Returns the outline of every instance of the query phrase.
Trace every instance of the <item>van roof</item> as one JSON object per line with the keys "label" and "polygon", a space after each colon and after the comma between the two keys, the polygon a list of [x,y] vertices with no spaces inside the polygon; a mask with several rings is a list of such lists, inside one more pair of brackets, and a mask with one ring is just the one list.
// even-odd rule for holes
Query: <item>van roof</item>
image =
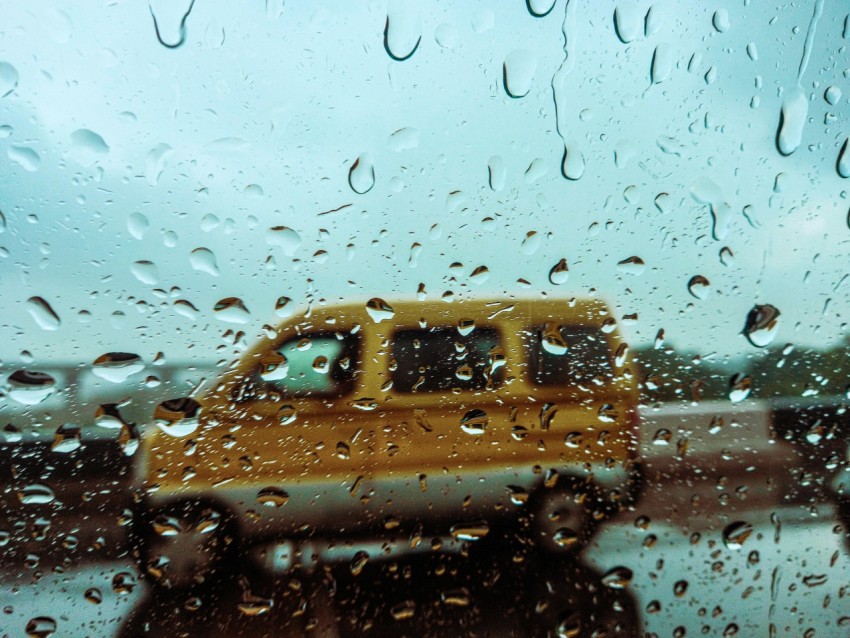
{"label": "van roof", "polygon": [[424,318],[430,323],[437,320],[441,322],[454,323],[463,319],[488,320],[529,318],[535,321],[575,319],[585,325],[597,326],[613,315],[605,301],[593,298],[481,298],[473,297],[448,302],[438,299],[392,298],[367,300],[326,305],[312,308],[308,317],[304,307],[278,326],[282,327],[299,323],[300,316],[316,327],[326,325],[330,329],[334,325],[328,321],[343,325],[359,324],[414,325]]}

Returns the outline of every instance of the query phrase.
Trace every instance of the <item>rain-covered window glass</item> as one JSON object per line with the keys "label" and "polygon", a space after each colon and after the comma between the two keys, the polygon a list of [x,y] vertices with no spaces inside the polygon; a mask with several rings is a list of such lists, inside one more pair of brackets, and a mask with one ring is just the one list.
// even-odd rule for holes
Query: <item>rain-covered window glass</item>
{"label": "rain-covered window glass", "polygon": [[531,379],[534,384],[544,386],[564,386],[569,387],[596,381],[602,383],[611,379],[612,373],[611,349],[605,336],[599,329],[580,326],[560,325],[548,322],[525,333]]}
{"label": "rain-covered window glass", "polygon": [[396,367],[392,370],[393,388],[399,392],[429,392],[446,391],[456,388],[467,390],[480,390],[487,386],[500,384],[503,377],[503,358],[499,357],[500,338],[497,330],[479,327],[464,335],[456,328],[440,328],[417,330],[401,330],[395,333],[393,352]]}
{"label": "rain-covered window glass", "polygon": [[0,636],[459,636],[689,638],[693,636],[845,638],[850,624],[850,2],[836,0],[0,0]]}

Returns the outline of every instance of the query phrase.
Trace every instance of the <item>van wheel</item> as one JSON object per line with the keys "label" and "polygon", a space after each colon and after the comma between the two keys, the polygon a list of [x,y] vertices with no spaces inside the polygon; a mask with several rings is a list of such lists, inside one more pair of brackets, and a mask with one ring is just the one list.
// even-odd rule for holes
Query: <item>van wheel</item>
{"label": "van wheel", "polygon": [[587,546],[597,530],[605,514],[602,508],[598,490],[595,485],[574,477],[562,477],[556,486],[551,488],[542,487],[535,492],[529,505],[531,534],[536,547],[545,552],[566,552],[577,554]]}
{"label": "van wheel", "polygon": [[134,533],[134,551],[140,572],[156,586],[171,589],[203,584],[213,576],[223,573],[232,561],[225,560],[237,554],[238,541],[236,531],[236,521],[230,513],[220,507],[204,501],[187,500],[171,503],[153,510],[145,509],[136,518]]}

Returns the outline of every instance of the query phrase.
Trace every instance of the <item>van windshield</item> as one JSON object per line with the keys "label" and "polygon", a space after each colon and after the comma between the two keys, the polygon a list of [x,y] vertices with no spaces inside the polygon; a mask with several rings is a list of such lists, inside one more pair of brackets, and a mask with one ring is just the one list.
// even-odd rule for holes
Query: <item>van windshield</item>
{"label": "van windshield", "polygon": [[501,385],[503,378],[503,368],[504,358],[501,351],[499,332],[491,328],[476,328],[464,336],[457,328],[442,327],[430,329],[404,329],[395,333],[393,351],[395,364],[392,374],[394,390],[401,392],[429,392],[455,389],[470,390],[480,390],[488,387]]}
{"label": "van windshield", "polygon": [[525,331],[526,349],[532,384],[543,386],[568,386],[593,383],[608,383],[612,377],[612,367],[611,354],[605,335],[595,328],[575,325],[561,325],[551,322],[541,325]]}

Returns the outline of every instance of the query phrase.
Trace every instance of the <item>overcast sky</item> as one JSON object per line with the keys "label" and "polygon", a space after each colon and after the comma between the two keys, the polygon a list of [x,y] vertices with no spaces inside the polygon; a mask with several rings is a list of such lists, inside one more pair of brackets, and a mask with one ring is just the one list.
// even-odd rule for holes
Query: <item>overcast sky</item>
{"label": "overcast sky", "polygon": [[[0,201],[7,227],[0,237],[0,293],[4,302],[0,359],[15,366],[26,349],[41,363],[56,359],[89,361],[108,351],[133,351],[149,361],[158,350],[175,360],[215,360],[225,329],[245,330],[250,341],[272,322],[277,298],[338,300],[415,294],[421,282],[435,304],[442,294],[600,295],[638,320],[623,327],[632,344],[651,342],[662,327],[670,344],[724,357],[756,352],[740,334],[747,312],[756,303],[772,303],[782,314],[776,342],[824,346],[843,337],[850,302],[847,181],[836,170],[840,148],[850,132],[846,8],[827,1],[810,40],[810,56],[796,88],[816,3],[693,2],[619,3],[621,38],[617,37],[613,3],[558,0],[548,15],[534,17],[524,1],[412,3],[388,7],[386,2],[274,3],[197,0],[185,22],[183,46],[168,48],[157,39],[152,11],[165,44],[176,45],[187,2],[54,2],[50,5],[20,1],[5,4],[0,62]],[[799,146],[786,157],[776,142],[783,98],[803,125]],[[225,324],[212,312],[216,301],[238,296],[251,313],[244,325]],[[34,320],[28,298],[44,298],[62,321]],[[711,282],[705,299],[689,294],[687,282],[698,274]],[[547,273],[564,257],[570,267],[567,282],[552,284]],[[174,310],[179,299],[198,311],[190,318]],[[635,255],[646,264],[642,270],[617,265]],[[490,270],[485,282],[469,276],[480,265]],[[561,175],[565,144],[572,178]],[[713,231],[710,201],[722,219]]]}

